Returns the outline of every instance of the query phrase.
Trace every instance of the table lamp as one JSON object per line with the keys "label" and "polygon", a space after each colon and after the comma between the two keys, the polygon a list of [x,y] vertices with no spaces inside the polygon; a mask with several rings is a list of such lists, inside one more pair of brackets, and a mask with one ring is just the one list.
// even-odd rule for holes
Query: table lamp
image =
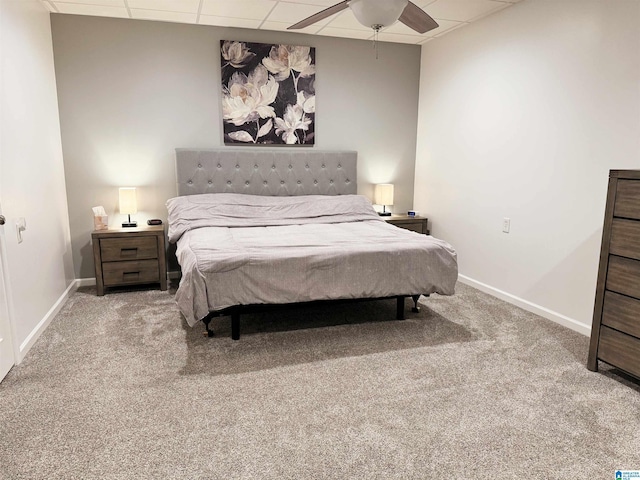
{"label": "table lamp", "polygon": [[136,187],[123,187],[119,189],[119,210],[120,214],[128,215],[128,221],[122,223],[122,227],[137,227],[137,222],[131,220],[130,215],[137,213]]}
{"label": "table lamp", "polygon": [[394,184],[376,184],[374,190],[374,203],[383,206],[383,211],[378,214],[384,216],[390,216],[391,212],[386,212],[386,206],[393,206],[394,188]]}

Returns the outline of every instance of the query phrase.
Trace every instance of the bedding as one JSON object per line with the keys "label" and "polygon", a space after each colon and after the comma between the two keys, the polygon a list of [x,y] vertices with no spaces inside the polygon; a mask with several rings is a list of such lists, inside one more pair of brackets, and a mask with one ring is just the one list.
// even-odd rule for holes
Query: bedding
{"label": "bedding", "polygon": [[447,295],[453,294],[457,276],[457,260],[455,250],[444,241],[390,225],[380,218],[366,198],[360,195],[275,197],[220,193],[176,197],[168,201],[169,240],[177,245],[177,257],[182,269],[182,276],[176,296],[177,304],[191,327],[212,312],[240,305],[281,304],[323,300],[375,298],[437,293]]}

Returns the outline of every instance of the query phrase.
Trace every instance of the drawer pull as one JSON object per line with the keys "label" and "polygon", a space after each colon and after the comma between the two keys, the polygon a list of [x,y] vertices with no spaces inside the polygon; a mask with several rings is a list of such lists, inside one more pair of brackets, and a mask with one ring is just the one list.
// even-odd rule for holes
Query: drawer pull
{"label": "drawer pull", "polygon": [[132,248],[122,248],[121,251],[121,256],[124,257],[134,257],[138,254],[137,253],[138,248],[136,247]]}
{"label": "drawer pull", "polygon": [[123,272],[123,279],[125,280],[130,278],[133,277],[137,278],[139,276],[140,272],[139,271],[136,271],[132,272]]}

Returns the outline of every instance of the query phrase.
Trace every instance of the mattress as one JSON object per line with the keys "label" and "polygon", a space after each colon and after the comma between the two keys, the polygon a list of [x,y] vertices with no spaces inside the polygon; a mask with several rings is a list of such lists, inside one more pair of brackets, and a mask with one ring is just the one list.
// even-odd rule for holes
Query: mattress
{"label": "mattress", "polygon": [[208,194],[177,197],[167,202],[169,213],[169,240],[178,244],[176,254],[182,270],[182,276],[176,296],[177,305],[191,327],[211,312],[238,305],[283,304],[322,300],[374,298],[419,294],[453,294],[457,276],[457,258],[454,249],[445,241],[390,225],[380,218],[366,198],[358,195],[332,196],[266,197],[236,194]]}

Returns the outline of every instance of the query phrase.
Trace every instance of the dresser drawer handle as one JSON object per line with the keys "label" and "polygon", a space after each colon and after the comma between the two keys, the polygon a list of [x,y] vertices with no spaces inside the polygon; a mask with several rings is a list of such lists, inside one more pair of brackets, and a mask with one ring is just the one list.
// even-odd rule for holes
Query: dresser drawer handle
{"label": "dresser drawer handle", "polygon": [[121,251],[121,256],[136,256],[138,248],[136,247],[132,247],[134,248],[122,248]]}
{"label": "dresser drawer handle", "polygon": [[138,277],[140,273],[139,271],[135,271],[131,272],[123,272],[123,279],[126,279],[132,277]]}

